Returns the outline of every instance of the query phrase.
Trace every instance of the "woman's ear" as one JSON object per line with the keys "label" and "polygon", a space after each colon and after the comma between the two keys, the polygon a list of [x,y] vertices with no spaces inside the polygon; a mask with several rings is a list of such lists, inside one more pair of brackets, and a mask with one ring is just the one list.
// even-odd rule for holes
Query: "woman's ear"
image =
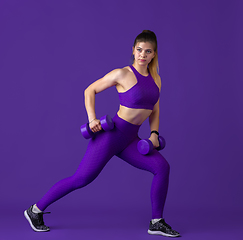
{"label": "woman's ear", "polygon": [[153,60],[156,55],[156,52],[154,50],[154,53]]}

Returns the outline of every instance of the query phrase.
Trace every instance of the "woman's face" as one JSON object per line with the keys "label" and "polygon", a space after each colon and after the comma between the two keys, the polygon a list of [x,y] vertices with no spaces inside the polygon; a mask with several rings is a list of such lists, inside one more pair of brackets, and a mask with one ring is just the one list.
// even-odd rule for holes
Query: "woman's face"
{"label": "woman's face", "polygon": [[149,64],[154,57],[156,53],[155,53],[153,44],[149,42],[138,42],[133,49],[134,60],[137,64],[141,66],[145,66]]}

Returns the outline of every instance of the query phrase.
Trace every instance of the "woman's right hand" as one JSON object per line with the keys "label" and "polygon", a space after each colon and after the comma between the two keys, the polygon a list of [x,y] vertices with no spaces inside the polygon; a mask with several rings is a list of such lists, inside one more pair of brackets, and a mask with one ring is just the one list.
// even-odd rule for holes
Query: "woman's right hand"
{"label": "woman's right hand", "polygon": [[101,129],[101,124],[99,119],[96,119],[92,120],[89,124],[89,128],[90,128],[92,132],[97,132],[101,130],[102,128]]}

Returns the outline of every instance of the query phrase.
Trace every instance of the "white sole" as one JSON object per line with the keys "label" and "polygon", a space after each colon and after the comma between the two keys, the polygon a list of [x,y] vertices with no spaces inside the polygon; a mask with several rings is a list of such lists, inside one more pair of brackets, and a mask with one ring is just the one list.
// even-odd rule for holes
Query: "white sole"
{"label": "white sole", "polygon": [[24,213],[25,218],[27,219],[32,229],[37,232],[46,232],[51,230],[42,230],[36,229],[34,225],[33,225],[31,220],[28,215],[27,210],[25,210]]}
{"label": "white sole", "polygon": [[168,237],[179,237],[180,235],[181,234],[176,235],[172,235],[164,233],[160,231],[154,231],[148,230],[148,233],[152,235],[160,235]]}

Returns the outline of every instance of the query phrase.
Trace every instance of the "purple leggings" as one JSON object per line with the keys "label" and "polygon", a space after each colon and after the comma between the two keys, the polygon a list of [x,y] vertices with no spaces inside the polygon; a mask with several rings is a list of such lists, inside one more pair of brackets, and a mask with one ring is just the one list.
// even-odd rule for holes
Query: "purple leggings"
{"label": "purple leggings", "polygon": [[37,204],[38,208],[43,211],[51,204],[71,192],[77,189],[85,186],[92,182],[99,174],[110,159],[115,155],[122,159],[133,166],[150,172],[154,174],[151,190],[152,218],[159,218],[163,217],[163,210],[166,198],[168,186],[169,172],[170,167],[168,163],[162,155],[157,150],[153,150],[152,154],[144,156],[140,154],[137,149],[137,144],[140,139],[138,136],[139,125],[134,125],[122,119],[116,115],[113,119],[115,126],[113,130],[107,132],[101,131],[95,134],[95,137],[90,140],[85,154],[75,174],[56,183],[43,197]]}

